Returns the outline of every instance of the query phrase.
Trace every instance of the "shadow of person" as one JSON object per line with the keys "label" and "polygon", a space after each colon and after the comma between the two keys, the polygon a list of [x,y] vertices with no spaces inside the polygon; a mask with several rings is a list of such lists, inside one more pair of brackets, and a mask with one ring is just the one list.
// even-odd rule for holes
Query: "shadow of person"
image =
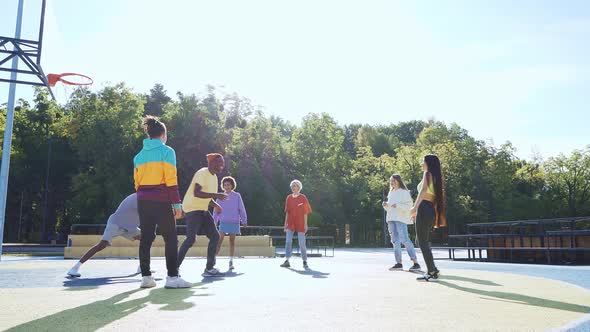
{"label": "shadow of person", "polygon": [[[93,278],[68,278],[63,282],[63,286],[70,288],[80,287],[95,288],[99,286],[114,284],[135,283],[140,283],[142,279],[135,278],[131,278],[135,276],[134,274],[126,276],[107,277]],[[158,281],[162,280],[161,278],[157,278],[154,280]]]}
{"label": "shadow of person", "polygon": [[206,276],[202,275],[202,278],[201,283],[205,284],[209,284],[215,282],[225,280],[228,278],[231,278],[238,277],[244,274],[245,273],[238,273],[231,271],[229,271],[224,273],[220,276]]}
{"label": "shadow of person", "polygon": [[175,289],[168,289],[160,288],[152,289],[146,296],[129,300],[125,300],[130,296],[142,291],[140,288],[124,292],[113,296],[107,299],[94,302],[58,312],[11,328],[5,331],[94,331],[136,312],[150,304],[165,305],[159,310],[184,310],[191,309],[195,304],[186,300],[196,296],[209,296],[212,294],[195,294],[202,284],[194,284],[193,288]]}
{"label": "shadow of person", "polygon": [[314,278],[329,278],[327,277],[331,274],[330,273],[326,273],[314,270],[309,268],[302,270],[298,270],[291,268],[286,268],[289,270],[293,272],[297,273],[301,275],[308,275],[313,277]]}
{"label": "shadow of person", "polygon": [[227,278],[239,277],[240,276],[245,274],[242,272],[241,272],[228,271],[224,273],[224,277]]}
{"label": "shadow of person", "polygon": [[165,305],[159,309],[161,310],[170,311],[187,310],[194,306],[194,303],[185,301],[192,297],[202,297],[213,296],[209,293],[201,293],[197,294],[194,292],[198,289],[207,289],[202,287],[194,288],[196,286],[202,286],[202,283],[197,283],[191,288],[171,289],[159,288],[153,289],[145,299],[152,304],[161,304]]}
{"label": "shadow of person", "polygon": [[515,293],[496,291],[490,291],[474,288],[465,287],[446,281],[447,280],[446,276],[442,276],[438,283],[447,287],[461,291],[486,296],[493,299],[508,300],[512,302],[528,305],[546,308],[556,309],[573,312],[586,314],[590,312],[590,307],[588,306],[581,305],[553,300],[536,297]]}
{"label": "shadow of person", "polygon": [[462,276],[449,275],[445,274],[441,276],[441,280],[448,280],[461,281],[470,282],[476,284],[488,286],[503,286],[500,284],[498,284],[492,281],[480,279],[470,278]]}

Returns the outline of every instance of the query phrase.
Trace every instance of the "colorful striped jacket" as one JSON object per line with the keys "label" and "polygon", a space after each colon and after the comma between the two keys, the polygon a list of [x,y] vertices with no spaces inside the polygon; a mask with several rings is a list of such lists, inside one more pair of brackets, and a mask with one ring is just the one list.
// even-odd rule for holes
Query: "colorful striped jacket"
{"label": "colorful striped jacket", "polygon": [[174,208],[181,208],[181,201],[178,190],[178,185],[176,163],[176,157],[174,149],[164,144],[161,140],[146,138],[143,142],[143,148],[134,158],[134,177],[138,200],[168,202],[174,205]]}

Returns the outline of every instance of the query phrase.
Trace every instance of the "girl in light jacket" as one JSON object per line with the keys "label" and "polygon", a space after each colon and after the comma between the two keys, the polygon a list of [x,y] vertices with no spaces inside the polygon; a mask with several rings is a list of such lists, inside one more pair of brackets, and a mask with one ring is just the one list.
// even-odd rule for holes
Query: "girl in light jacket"
{"label": "girl in light jacket", "polygon": [[383,203],[383,207],[386,211],[386,219],[391,239],[393,245],[396,264],[389,269],[391,271],[403,269],[402,263],[401,244],[404,245],[410,257],[414,264],[409,270],[413,272],[420,271],[421,268],[417,261],[417,258],[414,246],[408,235],[407,225],[412,223],[410,219],[410,210],[414,204],[409,191],[405,185],[400,175],[395,174],[390,177],[390,189],[387,201]]}

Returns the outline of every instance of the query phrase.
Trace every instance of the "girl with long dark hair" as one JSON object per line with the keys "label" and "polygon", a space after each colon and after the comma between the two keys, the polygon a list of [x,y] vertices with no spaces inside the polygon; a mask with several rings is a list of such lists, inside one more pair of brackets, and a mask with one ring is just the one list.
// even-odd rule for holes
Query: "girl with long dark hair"
{"label": "girl with long dark hair", "polygon": [[422,180],[418,185],[418,195],[414,206],[410,212],[416,224],[416,229],[419,245],[428,270],[423,276],[417,278],[417,280],[424,281],[438,281],[439,271],[435,266],[430,244],[430,233],[433,227],[435,228],[446,227],[444,187],[444,182],[442,177],[441,166],[439,158],[435,154],[430,154],[425,156],[421,165],[423,172]]}

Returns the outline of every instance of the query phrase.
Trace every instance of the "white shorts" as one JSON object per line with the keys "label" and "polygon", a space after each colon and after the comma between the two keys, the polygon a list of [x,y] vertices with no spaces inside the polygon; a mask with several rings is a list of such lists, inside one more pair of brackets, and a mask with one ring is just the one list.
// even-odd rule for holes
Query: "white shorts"
{"label": "white shorts", "polygon": [[135,237],[141,234],[139,227],[132,231],[127,231],[126,229],[122,228],[117,225],[113,223],[108,223],[105,229],[101,240],[106,241],[111,245],[113,238],[119,236],[123,236],[129,240],[133,241]]}

